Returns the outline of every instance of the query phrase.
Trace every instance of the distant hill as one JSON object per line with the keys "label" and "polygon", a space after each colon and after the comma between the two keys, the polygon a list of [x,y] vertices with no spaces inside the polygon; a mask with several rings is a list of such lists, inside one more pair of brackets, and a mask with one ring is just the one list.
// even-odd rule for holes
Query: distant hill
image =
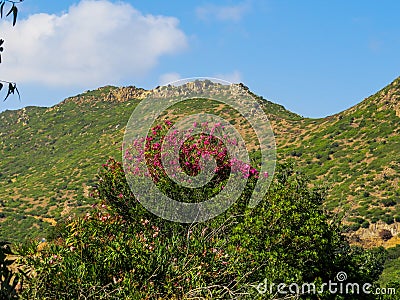
{"label": "distant hill", "polygon": [[[87,197],[91,185],[95,184],[95,174],[110,155],[120,160],[120,148],[125,126],[135,106],[149,93],[165,94],[167,87],[162,87],[149,91],[131,86],[122,88],[107,86],[69,98],[50,108],[30,107],[15,111],[6,111],[0,114],[0,240],[6,239],[14,241],[29,237],[42,237],[48,228],[61,218],[75,212],[82,212],[91,204]],[[400,164],[400,125],[400,79],[398,78],[384,89],[344,112],[329,117],[318,119],[303,118],[259,96],[254,95],[267,113],[275,133],[279,160],[294,159],[300,168],[316,182],[323,182],[332,187],[325,205],[329,210],[347,213],[347,221],[353,230],[363,227],[375,233],[372,229],[374,222],[380,228],[387,225],[395,235],[400,229],[396,227],[400,219],[400,188],[399,184]],[[179,110],[183,114],[190,108],[183,105]],[[202,108],[200,104],[189,109]]]}
{"label": "distant hill", "polygon": [[[274,124],[280,159],[286,159],[290,157],[296,160],[303,171],[315,181],[322,181],[332,186],[325,205],[331,210],[342,211],[346,212],[348,224],[352,224],[351,229],[355,230],[361,227],[360,233],[371,235],[367,228],[378,228],[388,227],[394,235],[400,233],[400,185],[399,181],[400,175],[400,77],[389,85],[352,108],[332,116],[320,119],[281,120]],[[376,223],[380,226],[369,226]]]}

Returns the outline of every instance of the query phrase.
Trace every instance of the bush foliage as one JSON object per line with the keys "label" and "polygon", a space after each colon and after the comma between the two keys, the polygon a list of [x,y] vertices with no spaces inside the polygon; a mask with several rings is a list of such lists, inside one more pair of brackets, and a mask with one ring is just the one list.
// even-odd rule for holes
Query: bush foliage
{"label": "bush foliage", "polygon": [[[234,298],[253,299],[262,297],[273,298],[272,294],[260,295],[256,288],[265,279],[271,283],[308,282],[318,284],[335,279],[337,272],[346,272],[349,282],[375,282],[382,271],[385,255],[384,249],[370,250],[349,247],[339,228],[321,208],[321,203],[324,198],[324,191],[318,188],[310,189],[307,180],[301,175],[296,173],[290,163],[279,166],[272,186],[262,202],[252,211],[245,206],[252,189],[246,190],[237,202],[225,214],[203,223],[183,224],[166,221],[146,211],[132,194],[126,182],[121,163],[111,159],[101,170],[95,196],[99,202],[83,218],[71,218],[59,225],[53,235],[53,239],[38,251],[36,243],[27,244],[19,249],[24,265],[33,270],[23,293],[23,298],[32,299],[182,299],[188,298],[207,299],[229,299]],[[323,293],[319,299],[341,299],[340,296]],[[366,295],[351,295],[351,299],[367,299]],[[315,298],[311,295],[300,296],[306,298]]]}

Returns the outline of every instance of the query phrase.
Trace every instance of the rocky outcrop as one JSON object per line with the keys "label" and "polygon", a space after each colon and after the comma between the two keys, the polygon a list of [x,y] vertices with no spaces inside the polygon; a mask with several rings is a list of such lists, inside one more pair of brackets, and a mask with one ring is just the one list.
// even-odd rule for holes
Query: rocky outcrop
{"label": "rocky outcrop", "polygon": [[101,101],[112,102],[125,102],[134,99],[142,99],[149,92],[142,88],[138,88],[134,86],[123,87],[105,86],[98,89],[91,91],[87,91],[84,93],[77,96],[70,97],[66,99],[56,106],[60,106],[71,101],[78,104],[89,103],[94,104]]}
{"label": "rocky outcrop", "polygon": [[149,96],[156,98],[171,98],[183,96],[189,96],[194,94],[199,95],[203,94],[210,96],[216,95],[234,97],[239,95],[248,94],[246,87],[242,84],[235,84],[227,85],[219,83],[215,83],[211,81],[206,79],[207,80],[197,80],[190,82],[177,86],[170,85],[164,86],[160,86],[154,89],[147,92]]}
{"label": "rocky outcrop", "polygon": [[[369,248],[378,246],[391,247],[399,242],[400,236],[400,222],[395,222],[389,225],[382,221],[377,221],[376,223],[372,224],[367,228],[361,228],[354,232],[348,234],[350,241],[354,244]],[[388,240],[383,240],[380,236],[381,230],[387,230],[391,232],[392,238]]]}

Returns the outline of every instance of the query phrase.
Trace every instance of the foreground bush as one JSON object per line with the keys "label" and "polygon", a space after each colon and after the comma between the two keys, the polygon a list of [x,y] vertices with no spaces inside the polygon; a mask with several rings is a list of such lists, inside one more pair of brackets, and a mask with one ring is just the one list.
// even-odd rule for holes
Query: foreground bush
{"label": "foreground bush", "polygon": [[[217,217],[202,223],[184,224],[167,221],[152,214],[143,208],[129,189],[121,163],[112,159],[103,165],[94,195],[99,201],[84,217],[70,218],[57,226],[49,243],[41,246],[39,252],[35,243],[21,247],[22,262],[31,273],[23,292],[23,297],[29,299],[175,299],[272,298],[282,296],[268,290],[267,283],[312,283],[316,285],[336,280],[338,272],[344,272],[351,282],[375,282],[382,271],[384,250],[365,251],[360,248],[350,248],[336,224],[320,209],[325,192],[320,189],[310,189],[306,180],[300,175],[295,173],[291,164],[280,166],[268,193],[255,209],[249,210],[247,205],[259,176],[269,176],[258,172],[256,159],[252,166],[230,157],[224,143],[210,135],[200,134],[190,138],[182,145],[177,142],[175,130],[167,139],[171,143],[167,148],[179,151],[179,158],[172,162],[175,174],[182,172],[191,175],[199,174],[201,167],[201,158],[213,156],[216,162],[214,176],[204,188],[182,188],[169,179],[162,166],[161,144],[171,123],[167,121],[164,126],[158,125],[152,129],[151,137],[135,142],[124,154],[124,159],[129,162],[128,175],[151,178],[163,193],[173,198],[190,202],[204,201],[224,189],[229,177],[245,178],[246,186],[236,202],[226,211]],[[326,292],[319,295],[300,295],[300,291],[295,297],[312,298],[341,299]],[[220,124],[210,130],[221,130]],[[366,295],[359,295],[360,299],[366,299]],[[349,299],[357,299],[356,294]]]}
{"label": "foreground bush", "polygon": [[[334,280],[339,271],[346,272],[350,282],[375,282],[381,273],[384,260],[383,250],[367,251],[357,248],[350,248],[337,227],[321,210],[322,190],[308,189],[306,180],[294,172],[291,165],[285,165],[280,167],[270,190],[264,200],[253,210],[246,210],[243,205],[237,204],[223,215],[208,222],[193,224],[180,224],[166,221],[149,213],[135,200],[126,183],[121,165],[112,159],[101,170],[97,196],[102,201],[82,218],[70,219],[58,226],[53,239],[41,251],[37,251],[36,245],[26,245],[20,249],[25,266],[34,270],[22,296],[27,299],[174,299],[197,298],[213,299],[234,298],[253,299],[263,297],[263,299],[274,298],[269,294],[260,295],[256,287],[265,280],[271,283],[313,282],[317,284]],[[327,299],[341,299],[340,296],[325,293],[317,297]],[[245,202],[248,195],[244,192],[239,202]],[[364,295],[359,295],[359,299],[369,299]],[[358,299],[355,294],[347,299]],[[317,296],[309,295],[310,299]]]}

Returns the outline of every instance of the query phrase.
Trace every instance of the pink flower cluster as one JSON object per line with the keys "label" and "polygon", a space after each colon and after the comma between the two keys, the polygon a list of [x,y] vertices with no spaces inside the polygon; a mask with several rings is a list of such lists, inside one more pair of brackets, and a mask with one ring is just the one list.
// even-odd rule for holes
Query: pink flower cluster
{"label": "pink flower cluster", "polygon": [[[224,128],[220,123],[216,123],[210,130],[207,122],[200,124],[194,121],[193,128],[197,128],[201,126],[203,130],[201,134],[192,135],[194,129],[190,129],[183,133],[173,129],[172,121],[166,120],[163,126],[157,125],[150,129],[150,133],[147,137],[136,140],[125,151],[124,156],[126,169],[132,174],[142,176],[151,176],[156,183],[167,176],[163,166],[163,161],[169,153],[179,153],[178,157],[168,161],[177,173],[182,169],[188,176],[196,176],[202,170],[202,159],[213,158],[216,163],[214,171],[218,178],[226,178],[231,173],[236,173],[241,174],[245,178],[253,177],[258,178],[260,172],[251,166],[241,161],[234,158],[230,158],[226,144],[237,145],[236,139],[230,139],[219,131],[224,138],[223,140],[217,137],[216,132]],[[186,137],[182,145],[179,141],[182,136]],[[168,153],[162,153],[162,148],[168,150]],[[169,129],[172,134],[165,136]],[[143,167],[145,163],[146,168]]]}
{"label": "pink flower cluster", "polygon": [[47,262],[51,265],[56,263],[62,260],[62,257],[58,255],[54,255],[56,254],[52,255],[49,261]]}
{"label": "pink flower cluster", "polygon": [[92,208],[96,210],[94,213],[87,212],[83,219],[86,221],[91,219],[94,220],[98,220],[104,223],[112,219],[112,217],[108,211],[107,210],[107,206],[104,204],[102,204],[102,205],[98,207],[97,205],[92,205]]}
{"label": "pink flower cluster", "polygon": [[[146,237],[145,232],[147,230],[143,230],[136,234],[136,238],[142,243],[144,248],[150,250],[148,251],[153,251],[155,248],[155,244],[154,239],[152,242],[151,238]],[[148,229],[150,232],[151,236],[153,239],[158,237],[160,233],[160,230],[158,226],[152,225],[150,230],[150,226]],[[148,227],[150,221],[146,219],[145,220],[141,219],[140,222],[144,227]]]}

